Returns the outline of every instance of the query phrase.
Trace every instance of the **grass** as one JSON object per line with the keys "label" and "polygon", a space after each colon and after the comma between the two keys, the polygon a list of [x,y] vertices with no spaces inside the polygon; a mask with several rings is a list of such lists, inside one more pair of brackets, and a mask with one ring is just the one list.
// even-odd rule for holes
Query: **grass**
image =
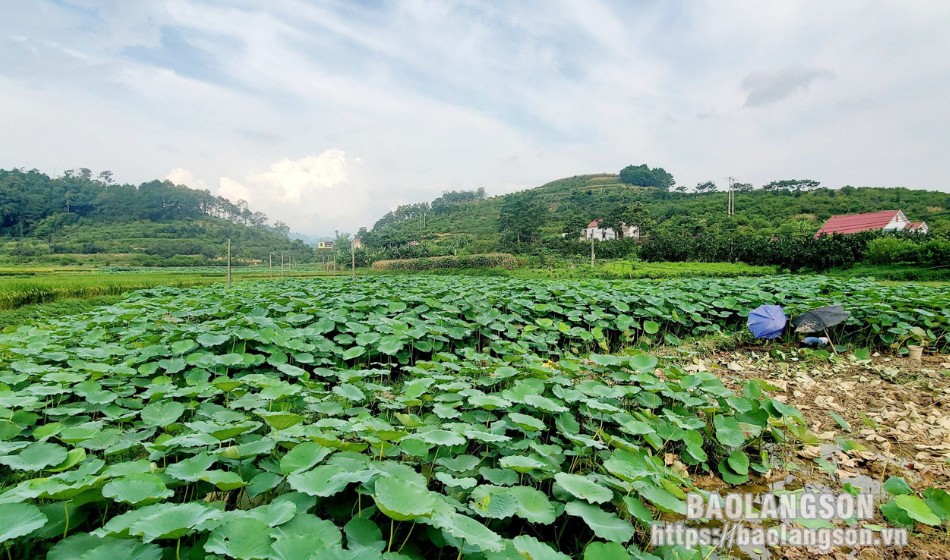
{"label": "grass", "polygon": [[16,309],[0,311],[0,331],[7,332],[13,330],[20,325],[33,324],[54,317],[78,314],[92,309],[96,307],[110,305],[115,303],[122,299],[122,295],[111,295],[81,299],[68,299],[47,303],[25,305]]}
{"label": "grass", "polygon": [[594,269],[590,267],[589,262],[558,263],[554,266],[518,269],[508,273],[512,276],[521,278],[554,279],[647,279],[701,277],[767,276],[777,274],[777,268],[772,266],[754,266],[738,263],[665,262],[659,263],[641,262],[625,260],[604,260],[595,262]]}
{"label": "grass", "polygon": [[[94,270],[71,267],[36,267],[32,268],[0,268],[0,310],[12,310],[28,305],[48,303],[66,299],[83,299],[120,295],[131,291],[159,286],[187,287],[225,282],[226,272],[223,268],[207,267],[195,269],[106,269]],[[233,269],[232,281],[278,278],[282,276],[297,277],[328,276],[326,271],[299,267],[283,271],[264,268],[247,268]]]}

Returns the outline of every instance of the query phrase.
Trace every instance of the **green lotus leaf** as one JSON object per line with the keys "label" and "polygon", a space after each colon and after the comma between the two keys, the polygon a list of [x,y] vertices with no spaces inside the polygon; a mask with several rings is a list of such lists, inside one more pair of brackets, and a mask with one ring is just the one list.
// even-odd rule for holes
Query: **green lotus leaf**
{"label": "green lotus leaf", "polygon": [[185,411],[185,405],[174,401],[161,402],[151,403],[141,410],[140,414],[142,419],[148,426],[165,427],[177,421]]}
{"label": "green lotus leaf", "polygon": [[470,546],[474,547],[481,551],[500,551],[504,547],[501,536],[489,529],[481,523],[469,517],[455,513],[449,513],[444,515],[440,514],[432,520],[433,524],[452,536],[462,540]]}
{"label": "green lotus leaf", "polygon": [[159,476],[152,474],[132,474],[113,480],[102,487],[102,495],[106,498],[111,498],[117,501],[131,504],[137,506],[156,502],[172,496],[174,492],[167,488]]}
{"label": "green lotus leaf", "polygon": [[515,486],[507,489],[510,494],[514,497],[518,504],[516,515],[533,523],[548,524],[553,523],[556,517],[555,512],[555,508],[544,493],[534,488],[526,486]]}
{"label": "green lotus leaf", "polygon": [[47,442],[35,442],[26,446],[16,455],[8,455],[0,457],[0,464],[4,464],[15,470],[34,471],[40,471],[46,467],[63,464],[68,458],[67,450],[59,445]]}
{"label": "green lotus leaf", "polygon": [[629,560],[630,556],[621,544],[614,542],[592,542],[585,548],[584,553],[583,560]]}
{"label": "green lotus leaf", "polygon": [[242,560],[253,560],[269,557],[273,540],[271,536],[271,529],[265,522],[252,518],[240,518],[220,525],[212,531],[207,541],[204,545],[204,550],[210,553],[228,556]]}
{"label": "green lotus leaf", "polygon": [[366,395],[359,388],[352,384],[348,383],[343,383],[332,388],[332,392],[346,399],[357,403],[366,400]]}
{"label": "green lotus leaf", "polygon": [[941,520],[922,499],[914,495],[899,495],[894,498],[894,502],[911,518],[926,525],[937,526],[941,524]]}
{"label": "green lotus leaf", "polygon": [[313,442],[305,442],[296,446],[280,459],[280,469],[282,474],[288,475],[304,471],[309,469],[327,457],[331,452],[331,450],[323,446]]}
{"label": "green lotus leaf", "polygon": [[382,532],[378,525],[371,520],[361,517],[354,517],[348,521],[344,527],[348,549],[353,550],[363,548],[382,552],[385,548],[387,543],[383,538]]}
{"label": "green lotus leaf", "polygon": [[540,541],[534,537],[527,535],[521,535],[512,539],[512,543],[515,549],[519,554],[523,558],[535,560],[570,560],[569,556],[557,551],[549,545]]}
{"label": "green lotus leaf", "polygon": [[462,445],[467,443],[466,439],[460,435],[454,432],[446,430],[431,430],[433,431],[420,432],[413,436],[428,443],[438,445],[447,446]]}
{"label": "green lotus leaf", "polygon": [[35,505],[23,503],[0,503],[0,543],[27,535],[44,526],[48,522],[48,518]]}
{"label": "green lotus leaf", "polygon": [[517,513],[519,506],[518,501],[512,493],[506,488],[494,486],[483,485],[474,489],[471,495],[471,501],[469,505],[478,515],[493,519],[501,519],[513,516]]}
{"label": "green lotus leaf", "polygon": [[565,473],[556,473],[555,480],[559,486],[575,497],[593,504],[600,504],[609,501],[613,498],[613,491],[593,481],[585,476]]}
{"label": "green lotus leaf", "polygon": [[419,484],[384,476],[379,478],[375,483],[373,497],[378,508],[387,516],[397,521],[409,521],[431,516],[435,509],[437,503],[434,493]]}
{"label": "green lotus leaf", "polygon": [[272,412],[258,411],[258,415],[263,419],[266,424],[276,430],[285,430],[304,421],[304,417],[300,415],[288,412]]}
{"label": "green lotus leaf", "polygon": [[163,557],[161,548],[154,544],[147,544],[137,540],[114,538],[110,537],[100,538],[87,533],[78,533],[61,541],[54,546],[47,557],[48,560],[87,560],[110,559],[137,560],[161,560]]}
{"label": "green lotus leaf", "polygon": [[565,505],[565,513],[582,518],[595,535],[606,540],[623,544],[627,542],[633,537],[634,527],[628,522],[621,519],[614,514],[605,511],[596,506],[584,502],[574,501]]}
{"label": "green lotus leaf", "polygon": [[208,347],[212,347],[220,345],[230,340],[229,336],[223,334],[203,333],[198,336],[196,340],[201,346]]}
{"label": "green lotus leaf", "polygon": [[199,474],[199,479],[212,484],[221,491],[229,491],[244,487],[246,483],[237,472],[220,470],[214,469],[205,471]]}
{"label": "green lotus leaf", "polygon": [[531,457],[518,455],[504,457],[498,462],[501,466],[515,471],[521,473],[526,473],[532,470],[539,469],[543,469],[546,465],[540,461]]}
{"label": "green lotus leaf", "polygon": [[507,417],[512,423],[526,431],[537,431],[545,429],[545,424],[540,420],[531,416],[519,413],[510,413]]}
{"label": "green lotus leaf", "polygon": [[197,502],[189,502],[178,504],[160,503],[160,509],[151,510],[150,515],[144,517],[133,523],[129,529],[130,534],[143,537],[144,542],[150,542],[160,539],[177,539],[197,530],[201,530],[208,524],[220,519],[223,514],[222,510]]}
{"label": "green lotus leaf", "polygon": [[194,482],[200,479],[200,476],[206,471],[215,463],[216,458],[206,453],[201,453],[165,467],[165,473],[179,480],[190,482]]}

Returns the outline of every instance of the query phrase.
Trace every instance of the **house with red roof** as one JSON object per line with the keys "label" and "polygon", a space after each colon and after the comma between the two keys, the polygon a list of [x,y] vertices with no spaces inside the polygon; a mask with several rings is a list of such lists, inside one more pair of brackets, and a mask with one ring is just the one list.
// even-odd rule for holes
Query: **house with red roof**
{"label": "house with red roof", "polygon": [[831,216],[815,235],[816,238],[823,235],[840,234],[849,234],[867,231],[915,231],[921,233],[927,233],[929,229],[925,222],[911,222],[901,210],[890,210],[877,212]]}

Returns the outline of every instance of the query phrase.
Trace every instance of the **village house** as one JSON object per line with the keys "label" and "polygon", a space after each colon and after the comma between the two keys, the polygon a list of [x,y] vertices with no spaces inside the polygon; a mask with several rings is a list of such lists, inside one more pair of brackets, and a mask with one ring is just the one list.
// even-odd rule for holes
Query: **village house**
{"label": "village house", "polygon": [[823,235],[840,234],[849,234],[867,231],[911,231],[926,234],[930,229],[924,221],[911,222],[901,210],[890,210],[878,212],[831,216],[814,236],[817,238]]}
{"label": "village house", "polygon": [[[580,241],[588,241],[592,239],[600,241],[604,241],[617,239],[617,233],[612,227],[601,228],[602,219],[597,219],[589,223],[586,228],[581,231]],[[621,224],[621,237],[626,238],[639,239],[640,235],[640,230],[638,226],[634,225]]]}

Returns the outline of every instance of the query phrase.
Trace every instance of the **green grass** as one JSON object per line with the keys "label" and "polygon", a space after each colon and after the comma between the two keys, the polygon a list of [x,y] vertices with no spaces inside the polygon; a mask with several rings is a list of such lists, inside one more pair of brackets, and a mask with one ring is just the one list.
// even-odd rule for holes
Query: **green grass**
{"label": "green grass", "polygon": [[905,282],[912,281],[916,284],[939,286],[950,284],[950,266],[936,267],[925,267],[907,264],[875,265],[867,265],[861,264],[848,269],[834,270],[826,273],[830,276],[847,278],[864,277],[871,277],[884,283]]}
{"label": "green grass", "polygon": [[653,263],[624,260],[595,261],[594,269],[590,267],[589,261],[558,262],[546,267],[525,268],[509,271],[509,275],[520,278],[555,279],[652,279],[698,277],[718,277],[763,276],[778,274],[776,267],[768,266],[753,266],[742,263],[719,263],[673,262]]}
{"label": "green grass", "polygon": [[[120,295],[131,291],[161,286],[186,287],[226,282],[226,271],[220,267],[161,269],[132,269],[116,270],[104,269],[94,270],[71,267],[34,267],[30,268],[0,268],[0,310],[12,310],[24,306],[77,298],[82,299]],[[286,269],[282,274],[279,269],[257,268],[245,268],[233,269],[232,281],[255,280],[286,277],[302,277],[327,276],[326,271],[303,267],[294,269]]]}

